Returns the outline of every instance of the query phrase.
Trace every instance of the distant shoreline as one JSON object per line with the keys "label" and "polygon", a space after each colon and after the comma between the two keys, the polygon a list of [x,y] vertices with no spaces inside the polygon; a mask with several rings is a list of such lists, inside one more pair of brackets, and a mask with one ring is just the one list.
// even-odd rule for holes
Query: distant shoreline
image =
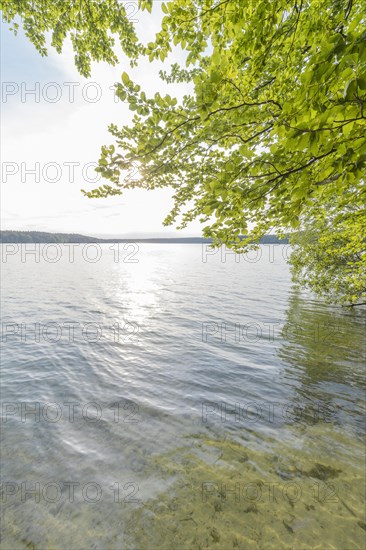
{"label": "distant shoreline", "polygon": [[[100,238],[87,236],[79,234],[57,233],[53,233],[33,231],[5,231],[0,231],[0,243],[9,244],[36,243],[44,244],[57,243],[103,243],[107,244],[118,243],[131,243],[131,242],[151,244],[208,244],[212,243],[212,239],[208,239],[200,237],[146,238]],[[261,244],[288,244],[288,238],[280,239],[273,235],[266,235],[258,242]]]}

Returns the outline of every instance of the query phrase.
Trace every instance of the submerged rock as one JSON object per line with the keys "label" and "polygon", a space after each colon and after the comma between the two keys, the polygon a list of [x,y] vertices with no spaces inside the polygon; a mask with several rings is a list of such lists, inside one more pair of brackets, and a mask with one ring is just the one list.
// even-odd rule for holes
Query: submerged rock
{"label": "submerged rock", "polygon": [[341,471],[325,465],[318,463],[316,463],[312,469],[306,474],[310,476],[310,477],[314,477],[320,480],[325,481],[329,479],[332,479],[338,476],[338,474],[342,472]]}

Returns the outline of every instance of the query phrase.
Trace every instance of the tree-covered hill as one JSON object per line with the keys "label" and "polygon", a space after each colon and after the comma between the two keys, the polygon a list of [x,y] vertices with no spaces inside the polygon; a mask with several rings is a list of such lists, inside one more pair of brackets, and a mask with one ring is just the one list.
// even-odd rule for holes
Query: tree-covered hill
{"label": "tree-covered hill", "polygon": [[[192,244],[209,243],[213,240],[199,237],[165,238],[112,238],[104,239],[77,234],[59,233],[52,233],[33,231],[0,231],[0,243],[90,243],[129,242],[161,243]],[[266,235],[260,240],[261,244],[285,244],[289,241],[286,239],[279,239],[273,235]]]}

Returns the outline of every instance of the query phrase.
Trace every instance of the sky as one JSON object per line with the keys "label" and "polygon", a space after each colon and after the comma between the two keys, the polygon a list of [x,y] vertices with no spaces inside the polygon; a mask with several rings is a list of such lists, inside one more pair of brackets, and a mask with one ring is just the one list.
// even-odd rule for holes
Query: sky
{"label": "sky", "polygon": [[[158,71],[164,66],[159,62],[150,63],[143,59],[138,68],[131,69],[128,60],[119,54],[119,63],[115,68],[103,63],[93,63],[91,79],[83,78],[75,69],[71,45],[66,43],[61,55],[49,47],[48,57],[41,57],[21,30],[15,37],[6,23],[1,23],[1,110],[2,120],[1,143],[1,226],[3,230],[25,230],[74,233],[96,236],[201,236],[200,222],[194,222],[186,229],[178,232],[175,226],[165,227],[161,224],[172,206],[171,190],[127,190],[121,196],[104,199],[87,199],[79,189],[92,189],[104,183],[94,169],[99,158],[101,146],[113,143],[113,137],[108,132],[108,125],[112,122],[120,126],[129,122],[133,115],[127,104],[115,99],[113,84],[121,79],[123,70],[150,95],[158,91],[166,93],[168,85],[159,79]],[[151,41],[159,27],[161,2],[154,2],[152,14],[135,10],[132,16],[144,43]],[[179,85],[179,90],[171,85],[168,93],[180,97],[189,91],[188,85]],[[179,50],[172,55],[164,65],[184,60]]]}

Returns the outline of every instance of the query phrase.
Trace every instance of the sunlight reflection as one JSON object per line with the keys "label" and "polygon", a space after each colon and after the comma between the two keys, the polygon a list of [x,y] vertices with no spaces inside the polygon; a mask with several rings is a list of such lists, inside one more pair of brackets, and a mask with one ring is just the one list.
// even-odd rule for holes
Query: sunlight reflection
{"label": "sunlight reflection", "polygon": [[154,257],[144,259],[144,261],[129,266],[127,272],[122,263],[118,266],[120,270],[118,285],[116,289],[116,298],[119,303],[123,304],[123,308],[127,314],[129,318],[140,325],[145,325],[150,317],[161,310],[160,299],[160,294],[161,287],[159,283],[159,265]]}

